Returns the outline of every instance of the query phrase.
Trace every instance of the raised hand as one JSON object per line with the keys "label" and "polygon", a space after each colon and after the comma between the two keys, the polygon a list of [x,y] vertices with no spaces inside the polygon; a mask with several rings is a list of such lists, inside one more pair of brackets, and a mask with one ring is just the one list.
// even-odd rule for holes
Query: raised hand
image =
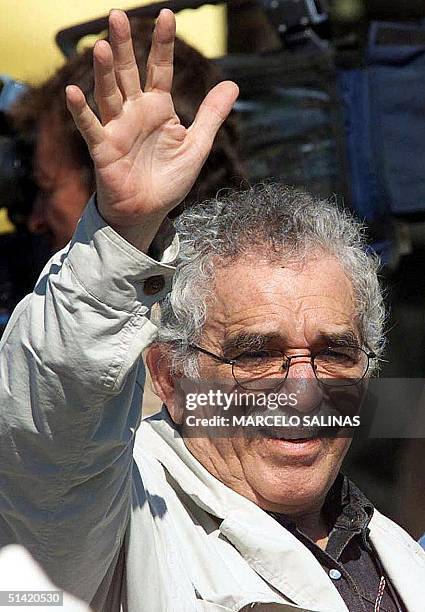
{"label": "raised hand", "polygon": [[109,16],[110,45],[107,41],[98,41],[94,48],[95,97],[100,117],[100,121],[89,107],[81,90],[74,85],[67,88],[67,104],[76,124],[87,144],[95,166],[99,211],[108,223],[125,238],[141,250],[146,251],[167,213],[180,203],[191,189],[211,149],[214,138],[219,128],[228,115],[238,94],[238,87],[230,81],[220,83],[210,91],[202,103],[192,125],[187,129],[181,125],[175,112],[170,92],[173,73],[173,52],[175,33],[175,19],[171,10],[165,9],[160,12],[155,28],[148,60],[145,90],[141,90],[139,74],[134,55],[129,22],[124,12],[114,9]]}

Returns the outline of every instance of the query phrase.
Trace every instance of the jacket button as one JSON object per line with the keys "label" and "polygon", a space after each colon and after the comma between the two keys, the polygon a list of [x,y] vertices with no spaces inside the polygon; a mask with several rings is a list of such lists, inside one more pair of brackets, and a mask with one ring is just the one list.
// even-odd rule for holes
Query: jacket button
{"label": "jacket button", "polygon": [[334,580],[339,580],[342,576],[341,572],[337,569],[330,569],[329,574],[330,578]]}
{"label": "jacket button", "polygon": [[153,276],[147,279],[144,283],[144,291],[146,295],[154,295],[158,293],[163,289],[165,285],[165,281],[163,276],[159,275],[157,276]]}

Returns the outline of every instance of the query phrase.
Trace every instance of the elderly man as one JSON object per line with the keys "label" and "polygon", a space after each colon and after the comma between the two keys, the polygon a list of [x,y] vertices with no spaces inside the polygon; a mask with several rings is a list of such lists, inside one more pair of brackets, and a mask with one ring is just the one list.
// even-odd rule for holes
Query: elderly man
{"label": "elderly man", "polygon": [[[404,531],[383,516],[338,472],[349,443],[345,437],[312,435],[291,439],[272,430],[260,436],[188,436],[181,389],[186,380],[237,387],[299,385],[304,394],[298,411],[311,412],[343,381],[358,389],[380,348],[383,312],[375,261],[365,254],[357,224],[332,205],[284,188],[253,189],[185,211],[177,223],[178,239],[165,219],[190,189],[210,149],[215,134],[234,103],[238,88],[228,81],[218,85],[206,96],[190,129],[180,125],[170,97],[174,19],[171,11],[161,11],[148,60],[146,86],[141,92],[126,15],[114,10],[110,15],[111,45],[99,41],[94,50],[96,96],[101,120],[95,118],[78,87],[67,88],[68,107],[88,145],[96,168],[97,200],[90,201],[71,244],[50,261],[33,292],[17,308],[4,335],[1,356],[1,542],[25,544],[56,584],[89,602],[94,610],[165,611],[218,610],[309,611],[386,610],[422,611],[425,598],[425,555]],[[140,424],[140,398],[145,376],[139,354],[148,344],[147,361],[157,393],[165,403],[162,413]],[[161,308],[158,331],[148,316],[157,301]]]}

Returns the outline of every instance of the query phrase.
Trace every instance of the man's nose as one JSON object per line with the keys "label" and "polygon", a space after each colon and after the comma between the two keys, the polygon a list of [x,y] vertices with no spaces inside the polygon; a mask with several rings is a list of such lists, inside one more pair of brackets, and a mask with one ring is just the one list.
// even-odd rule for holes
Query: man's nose
{"label": "man's nose", "polygon": [[42,200],[39,195],[35,200],[32,211],[27,221],[27,227],[30,232],[34,234],[42,234],[48,231],[48,226],[44,210],[44,206]]}
{"label": "man's nose", "polygon": [[310,412],[318,408],[322,402],[323,398],[323,389],[316,377],[313,369],[313,365],[310,355],[300,355],[291,358],[288,365],[289,368],[285,386],[287,393],[295,393],[297,400],[295,410],[301,412]]}

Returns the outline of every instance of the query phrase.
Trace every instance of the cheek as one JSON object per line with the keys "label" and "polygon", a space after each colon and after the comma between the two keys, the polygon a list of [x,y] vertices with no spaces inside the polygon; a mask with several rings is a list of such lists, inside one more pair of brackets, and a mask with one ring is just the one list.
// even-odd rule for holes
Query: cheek
{"label": "cheek", "polygon": [[212,359],[205,359],[201,358],[199,372],[201,381],[209,381],[211,384],[216,383],[221,387],[220,383],[222,383],[222,391],[230,392],[234,385],[234,379],[232,373],[232,368],[230,365],[216,362]]}
{"label": "cheek", "polygon": [[340,437],[342,438],[335,438],[327,440],[324,454],[320,461],[335,466],[338,470],[349,448],[351,443],[351,439]]}

